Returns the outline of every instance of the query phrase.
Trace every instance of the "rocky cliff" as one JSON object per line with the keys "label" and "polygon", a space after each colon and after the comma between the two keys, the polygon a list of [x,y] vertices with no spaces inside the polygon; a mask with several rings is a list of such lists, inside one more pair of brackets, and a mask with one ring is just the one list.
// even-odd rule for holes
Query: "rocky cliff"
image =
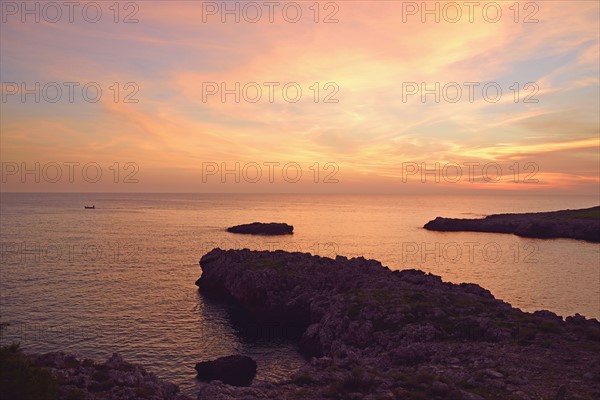
{"label": "rocky cliff", "polygon": [[197,283],[202,293],[234,304],[257,321],[301,327],[303,333],[298,343],[299,349],[309,361],[305,367],[287,381],[276,384],[256,382],[249,388],[238,388],[215,382],[206,385],[199,394],[199,399],[249,398],[280,399],[284,398],[413,399],[552,399],[565,394],[568,399],[600,399],[600,322],[577,315],[566,320],[548,311],[525,313],[493,297],[489,291],[473,284],[455,284],[444,282],[438,277],[415,270],[392,271],[374,260],[338,258],[332,259],[298,253],[214,249],[201,259],[202,274]]}

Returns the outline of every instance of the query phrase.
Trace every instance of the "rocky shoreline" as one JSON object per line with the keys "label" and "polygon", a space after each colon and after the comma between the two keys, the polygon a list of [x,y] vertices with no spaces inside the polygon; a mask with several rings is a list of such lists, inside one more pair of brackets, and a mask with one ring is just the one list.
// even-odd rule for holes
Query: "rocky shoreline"
{"label": "rocky shoreline", "polygon": [[215,381],[201,388],[198,399],[431,399],[556,399],[598,399],[600,393],[600,322],[577,315],[564,319],[548,311],[526,313],[494,298],[490,292],[474,284],[455,284],[444,282],[438,277],[415,270],[392,271],[373,260],[339,257],[332,259],[298,253],[214,249],[201,259],[202,274],[197,284],[203,294],[234,304],[260,323],[300,326],[303,330],[298,349],[310,360],[304,368],[285,382],[275,383],[256,382],[249,387],[234,387]]}
{"label": "rocky shoreline", "polygon": [[568,238],[600,243],[600,206],[594,208],[549,212],[514,214],[501,214],[491,215],[481,219],[459,219],[438,217],[424,225],[424,229],[447,232],[454,231],[465,231],[499,233],[509,233],[528,238]]}
{"label": "rocky shoreline", "polygon": [[[298,349],[307,359],[306,365],[286,380],[279,382],[254,381],[249,385],[256,371],[255,361],[240,355],[196,364],[198,377],[213,381],[199,385],[197,400],[240,399],[322,399],[483,400],[600,399],[600,322],[577,315],[564,319],[549,311],[526,313],[494,298],[489,291],[474,284],[454,284],[442,281],[440,277],[415,270],[392,271],[377,261],[339,256],[333,259],[302,253],[214,249],[201,258],[202,275],[196,282],[201,293],[232,305],[256,325],[279,326],[281,332],[298,332]],[[20,380],[21,385],[49,395],[28,398],[72,400],[85,399],[149,399],[188,400],[173,383],[162,380],[139,365],[128,363],[116,353],[102,364],[61,353],[25,354],[10,346],[2,348],[2,397],[7,394],[5,384]],[[247,379],[231,367],[232,363],[245,366]]]}
{"label": "rocky shoreline", "polygon": [[2,348],[2,384],[0,390],[0,398],[13,399],[105,400],[145,399],[150,400],[192,400],[187,396],[180,394],[177,385],[160,379],[154,374],[139,365],[126,362],[118,353],[114,353],[106,362],[97,363],[89,359],[81,359],[73,355],[63,353],[29,354],[23,353],[15,345]]}

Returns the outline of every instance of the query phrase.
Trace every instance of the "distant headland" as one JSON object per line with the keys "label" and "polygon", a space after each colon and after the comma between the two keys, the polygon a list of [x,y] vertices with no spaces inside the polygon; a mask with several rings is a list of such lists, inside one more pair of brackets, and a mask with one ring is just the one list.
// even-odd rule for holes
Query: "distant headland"
{"label": "distant headland", "polygon": [[502,214],[490,215],[481,219],[462,219],[438,217],[424,225],[425,229],[444,232],[459,231],[502,233],[509,233],[524,237],[549,239],[554,238],[566,238],[582,240],[593,242],[600,242],[600,206],[590,208],[549,212],[512,214]]}

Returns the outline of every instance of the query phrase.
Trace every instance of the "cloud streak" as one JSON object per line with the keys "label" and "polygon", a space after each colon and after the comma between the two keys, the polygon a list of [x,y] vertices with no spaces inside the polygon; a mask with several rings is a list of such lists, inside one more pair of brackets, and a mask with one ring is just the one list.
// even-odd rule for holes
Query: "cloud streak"
{"label": "cloud streak", "polygon": [[[421,21],[421,15],[412,15],[403,23],[403,2],[337,2],[336,23],[326,24],[321,20],[333,10],[321,8],[317,24],[308,3],[302,3],[304,17],[297,23],[289,23],[277,13],[275,22],[221,22],[220,15],[203,16],[202,2],[139,2],[138,24],[114,24],[109,13],[100,23],[23,23],[13,18],[2,24],[2,93],[7,94],[7,83],[94,82],[104,89],[101,102],[22,102],[20,93],[11,94],[2,107],[2,160],[31,162],[52,156],[68,159],[133,160],[151,170],[179,170],[171,178],[147,176],[141,186],[149,191],[162,191],[165,180],[181,180],[181,188],[190,177],[180,171],[197,171],[203,161],[256,161],[339,162],[356,191],[376,184],[377,191],[385,191],[402,162],[480,161],[486,162],[530,159],[540,165],[544,191],[589,193],[598,182],[598,168],[580,171],[576,165],[598,165],[599,110],[598,4],[594,2],[538,2],[537,23],[521,23],[529,10],[520,10],[519,22],[503,2],[503,18],[492,24],[476,13],[474,23],[462,18],[459,23]],[[229,90],[250,84],[262,87],[261,101],[252,102],[236,94],[206,96],[206,83],[224,84]],[[464,89],[456,103],[440,92],[436,103],[434,94],[405,96],[407,82],[431,88],[456,83]],[[292,82],[303,90],[298,102],[287,101],[281,89]],[[127,81],[139,86],[138,103],[123,103]],[[488,83],[503,89],[499,101],[490,101],[481,90]],[[560,163],[561,171],[553,169],[557,155],[577,163]],[[468,82],[478,82],[472,101],[468,97]],[[269,98],[267,82],[276,82],[273,102]],[[113,99],[115,81],[120,89],[120,102]],[[14,184],[7,189],[20,190],[21,186]],[[337,102],[324,102],[328,95]],[[440,10],[450,3],[439,2]],[[537,102],[525,102],[529,95]]]}

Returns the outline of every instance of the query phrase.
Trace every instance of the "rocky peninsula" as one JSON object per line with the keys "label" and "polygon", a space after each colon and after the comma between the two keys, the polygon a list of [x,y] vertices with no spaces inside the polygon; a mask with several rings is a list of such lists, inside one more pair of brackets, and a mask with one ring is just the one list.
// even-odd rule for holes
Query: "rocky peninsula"
{"label": "rocky peninsula", "polygon": [[227,228],[228,232],[240,234],[267,235],[287,235],[293,233],[293,226],[285,223],[266,223],[254,222],[252,223],[239,225]]}
{"label": "rocky peninsula", "polygon": [[564,319],[549,311],[523,312],[494,297],[489,291],[474,284],[454,284],[442,281],[440,277],[415,270],[392,271],[373,259],[337,257],[333,259],[301,253],[214,249],[200,259],[202,274],[197,283],[201,293],[231,304],[253,318],[256,323],[275,324],[302,329],[297,348],[307,357],[307,364],[287,381],[277,383],[255,382],[250,387],[235,387],[214,380],[201,388],[198,399],[460,399],[468,400],[495,399],[600,399],[600,322],[577,315]]}
{"label": "rocky peninsula", "polygon": [[600,243],[600,206],[591,208],[574,210],[566,210],[551,212],[512,214],[501,214],[491,215],[481,219],[459,219],[438,217],[424,225],[424,229],[447,232],[452,231],[466,231],[500,233],[511,233],[519,236],[531,238],[568,238]]}

